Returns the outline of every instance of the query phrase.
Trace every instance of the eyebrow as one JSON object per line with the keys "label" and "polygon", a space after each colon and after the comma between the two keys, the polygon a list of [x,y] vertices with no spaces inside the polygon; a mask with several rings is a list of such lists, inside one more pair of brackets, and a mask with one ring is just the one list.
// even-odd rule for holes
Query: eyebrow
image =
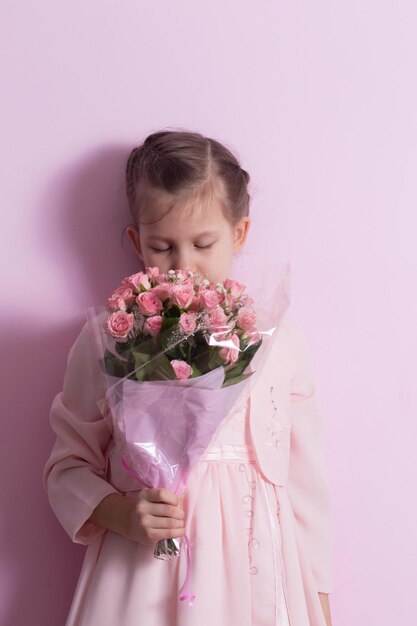
{"label": "eyebrow", "polygon": [[[219,235],[219,231],[203,231],[192,236],[191,239],[195,239],[198,238],[212,235],[215,236]],[[157,240],[167,242],[171,242],[171,240],[169,237],[165,237],[156,235],[150,235],[145,238],[149,241],[153,240]]]}

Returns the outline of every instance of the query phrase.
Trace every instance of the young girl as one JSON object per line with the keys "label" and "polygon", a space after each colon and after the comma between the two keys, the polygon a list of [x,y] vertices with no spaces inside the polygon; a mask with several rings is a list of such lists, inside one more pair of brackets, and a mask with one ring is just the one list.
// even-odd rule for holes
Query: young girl
{"label": "young girl", "polygon": [[[73,541],[88,546],[66,626],[331,626],[328,595],[332,590],[331,550],[332,524],[330,493],[324,454],[324,422],[319,403],[311,356],[299,323],[283,315],[262,376],[251,396],[239,400],[221,423],[203,457],[192,470],[182,502],[170,490],[143,488],[123,470],[113,445],[112,432],[97,403],[105,391],[86,322],[69,353],[63,389],[53,400],[49,419],[57,438],[42,475],[52,509]],[[153,133],[129,154],[126,170],[127,194],[133,221],[126,232],[143,266],[158,266],[162,272],[178,268],[187,268],[218,282],[230,276],[233,255],[244,246],[249,226],[249,176],[225,145],[194,132],[169,131]],[[177,599],[186,569],[184,550],[171,562],[153,557],[154,544],[162,538],[183,537],[186,532],[190,540],[192,559],[190,588],[196,595],[193,607]]]}

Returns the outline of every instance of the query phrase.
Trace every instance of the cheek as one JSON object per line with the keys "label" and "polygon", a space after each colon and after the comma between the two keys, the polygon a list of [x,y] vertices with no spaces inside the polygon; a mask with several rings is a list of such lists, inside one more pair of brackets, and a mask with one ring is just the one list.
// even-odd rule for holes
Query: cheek
{"label": "cheek", "polygon": [[152,267],[157,266],[162,272],[166,272],[165,267],[166,263],[164,263],[164,259],[163,255],[156,254],[151,251],[143,251],[143,260],[145,267]]}
{"label": "cheek", "polygon": [[231,272],[232,258],[232,251],[227,247],[223,247],[221,250],[217,250],[210,259],[210,267],[212,271],[213,277],[214,280],[220,282],[230,277]]}

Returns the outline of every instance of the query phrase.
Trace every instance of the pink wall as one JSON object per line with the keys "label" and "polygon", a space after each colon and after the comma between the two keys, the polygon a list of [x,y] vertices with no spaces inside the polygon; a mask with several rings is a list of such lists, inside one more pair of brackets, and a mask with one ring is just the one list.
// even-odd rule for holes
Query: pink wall
{"label": "pink wall", "polygon": [[328,419],[329,456],[335,513],[335,590],[331,598],[334,625],[417,623],[415,586],[416,540],[415,442],[417,333],[416,172],[417,120],[415,2],[378,0],[246,2],[142,1],[76,0],[67,5],[43,1],[21,3],[4,0],[1,7],[2,75],[2,312],[2,462],[1,585],[1,625],[64,624],[85,549],[70,542],[50,510],[41,483],[41,472],[54,440],[47,418],[53,396],[61,388],[67,353],[84,320],[84,307],[100,302],[125,273],[136,270],[133,256],[119,238],[127,219],[122,176],[123,163],[132,145],[156,128],[185,126],[219,138],[235,148],[252,177],[254,223],[247,252],[266,251],[292,262],[292,314],[302,322],[311,344]]}

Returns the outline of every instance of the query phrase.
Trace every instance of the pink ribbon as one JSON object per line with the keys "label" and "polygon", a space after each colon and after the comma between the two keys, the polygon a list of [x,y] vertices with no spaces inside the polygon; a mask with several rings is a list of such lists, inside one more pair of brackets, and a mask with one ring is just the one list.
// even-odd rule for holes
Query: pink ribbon
{"label": "pink ribbon", "polygon": [[184,533],[184,539],[186,547],[186,576],[182,587],[180,591],[179,600],[182,601],[189,600],[189,606],[193,606],[194,600],[196,596],[193,592],[190,591],[184,592],[188,585],[190,572],[191,563],[190,544],[188,536]]}
{"label": "pink ribbon", "polygon": [[[181,588],[178,596],[180,601],[190,600],[188,601],[189,606],[193,606],[194,600],[197,597],[194,593],[188,590],[186,591],[189,582],[191,565],[191,551],[190,542],[187,534],[184,534],[184,539],[186,550],[186,574],[184,582]],[[126,471],[136,480],[147,487],[152,489],[152,486],[148,484],[139,477],[139,475],[134,472],[127,462],[123,456],[120,457],[121,464]]]}

